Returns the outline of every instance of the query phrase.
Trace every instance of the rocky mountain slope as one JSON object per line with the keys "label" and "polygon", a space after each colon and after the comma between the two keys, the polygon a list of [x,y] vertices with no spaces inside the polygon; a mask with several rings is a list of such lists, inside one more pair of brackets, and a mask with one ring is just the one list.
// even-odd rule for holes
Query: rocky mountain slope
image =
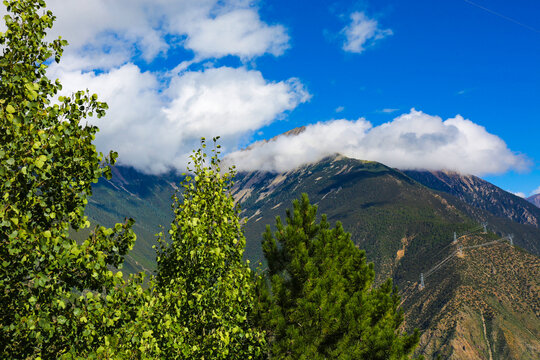
{"label": "rocky mountain slope", "polygon": [[[429,359],[437,357],[455,359],[534,359],[538,353],[540,337],[539,306],[540,292],[539,257],[528,252],[539,253],[540,231],[536,226],[520,224],[505,217],[496,216],[487,210],[475,207],[446,192],[432,190],[401,172],[378,163],[355,160],[337,156],[285,173],[256,172],[239,174],[233,195],[241,204],[246,222],[246,234],[249,240],[247,251],[251,259],[261,259],[259,244],[253,240],[259,238],[267,223],[272,224],[276,215],[283,216],[293,200],[306,191],[312,202],[318,204],[321,213],[326,213],[331,221],[341,221],[359,247],[365,249],[369,259],[374,262],[379,281],[391,276],[403,294],[403,304],[408,328],[419,327],[424,333],[420,350]],[[519,247],[508,245],[508,239],[485,247],[464,250],[461,256],[455,256],[459,246],[469,247],[499,239],[509,232],[514,232],[513,242]],[[476,219],[489,219],[489,234],[484,234]],[[425,290],[419,291],[418,287],[422,273],[428,273]],[[457,239],[454,243],[454,231]]]}
{"label": "rocky mountain slope", "polygon": [[527,198],[527,202],[528,201],[536,206],[540,208],[540,194],[537,194]]}
{"label": "rocky mountain slope", "polygon": [[[406,284],[403,288],[402,296],[407,328],[417,327],[421,329],[422,335],[418,353],[422,353],[429,359],[440,357],[446,359],[537,359],[540,354],[540,258],[509,245],[508,240],[482,247],[466,249],[468,247],[493,242],[493,236],[485,235],[476,235],[461,238],[451,251],[455,253],[445,264],[426,276],[423,290],[419,286],[419,282]],[[461,245],[465,249],[458,253],[455,249]]]}
{"label": "rocky mountain slope", "polygon": [[468,204],[474,207],[487,211],[493,215],[499,217],[505,217],[522,224],[528,224],[538,227],[540,224],[540,209],[527,201],[527,200],[505,191],[490,183],[473,175],[463,175],[455,172],[443,171],[427,171],[405,170],[404,173],[429,188],[451,194]]}

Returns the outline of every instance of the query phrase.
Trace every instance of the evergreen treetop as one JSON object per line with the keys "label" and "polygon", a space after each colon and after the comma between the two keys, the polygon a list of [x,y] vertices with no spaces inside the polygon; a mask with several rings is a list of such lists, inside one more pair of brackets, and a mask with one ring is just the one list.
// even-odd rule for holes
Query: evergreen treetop
{"label": "evergreen treetop", "polygon": [[310,204],[306,194],[302,194],[301,200],[294,200],[292,211],[288,210],[285,225],[278,216],[274,233],[268,225],[263,242],[263,251],[268,262],[270,290],[266,289],[265,282],[259,282],[261,301],[258,317],[259,321],[267,332],[270,345],[270,358],[278,359],[406,359],[413,351],[419,339],[418,331],[411,334],[402,334],[399,329],[403,319],[402,312],[399,308],[399,299],[390,279],[380,286],[374,286],[373,264],[366,262],[365,252],[356,248],[350,237],[338,221],[333,229],[324,214],[317,222],[317,207]]}

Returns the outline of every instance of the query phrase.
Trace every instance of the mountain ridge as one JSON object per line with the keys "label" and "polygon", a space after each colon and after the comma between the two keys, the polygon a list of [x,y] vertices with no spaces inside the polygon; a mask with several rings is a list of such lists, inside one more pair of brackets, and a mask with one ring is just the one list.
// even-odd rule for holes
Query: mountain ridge
{"label": "mountain ridge", "polygon": [[407,170],[401,170],[406,174],[417,181],[430,188],[436,190],[451,194],[457,197],[461,200],[471,205],[480,209],[486,210],[496,216],[502,217],[506,217],[518,223],[532,225],[538,227],[540,223],[540,209],[532,205],[524,199],[506,191],[480,178],[473,175],[465,175],[451,171]]}

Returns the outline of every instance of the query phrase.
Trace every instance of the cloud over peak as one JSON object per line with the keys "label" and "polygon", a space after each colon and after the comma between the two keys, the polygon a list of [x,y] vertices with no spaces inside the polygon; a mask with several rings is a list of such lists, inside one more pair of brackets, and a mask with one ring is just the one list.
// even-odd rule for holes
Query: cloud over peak
{"label": "cloud over peak", "polygon": [[339,153],[352,158],[376,161],[401,169],[454,170],[462,173],[480,175],[502,173],[511,169],[524,170],[530,166],[530,161],[521,155],[513,153],[500,138],[487,132],[485,128],[459,116],[446,120],[412,109],[409,113],[401,115],[390,122],[375,127],[365,119],[351,120],[333,120],[307,126],[305,131],[296,136],[284,136],[270,142],[258,142],[247,150],[234,152],[228,155],[227,161],[236,164],[239,170],[287,171],[307,163],[315,162],[331,154]]}

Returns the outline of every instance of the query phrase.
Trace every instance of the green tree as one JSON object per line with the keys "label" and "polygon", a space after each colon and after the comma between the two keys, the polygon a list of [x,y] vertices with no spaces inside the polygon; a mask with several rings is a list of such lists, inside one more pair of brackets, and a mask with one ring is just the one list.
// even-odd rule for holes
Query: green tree
{"label": "green tree", "polygon": [[[399,328],[403,319],[398,297],[390,279],[380,286],[375,287],[373,265],[366,262],[365,252],[356,248],[339,221],[332,229],[324,214],[317,223],[317,207],[310,204],[307,194],[303,194],[301,199],[293,201],[293,211],[287,210],[286,225],[277,216],[274,234],[268,225],[263,242],[263,250],[268,263],[268,280],[258,282],[261,300],[257,318],[263,329],[267,330],[270,347],[270,358],[278,359],[405,359],[412,353],[419,339],[418,331],[410,335],[400,333]],[[266,287],[270,283],[270,292]]]}
{"label": "green tree", "polygon": [[69,236],[69,228],[78,230],[91,226],[83,212],[92,186],[103,175],[110,177],[110,164],[114,163],[116,154],[112,153],[107,159],[97,152],[92,142],[98,129],[82,122],[92,115],[103,116],[107,106],[87,91],[79,91],[68,97],[57,97],[61,84],[46,77],[47,61],[59,61],[66,41],[58,39],[48,43],[43,39],[55,20],[51,12],[42,10],[45,1],[30,0],[4,1],[8,14],[4,17],[7,29],[0,37],[2,52],[0,59],[0,335],[0,358],[34,358],[89,357],[110,354],[107,344],[121,341],[116,335],[123,326],[133,320],[133,316],[121,310],[124,288],[140,288],[140,282],[125,284],[120,273],[115,274],[111,269],[121,267],[124,255],[133,245],[136,237],[131,230],[132,220],[111,228],[97,227],[85,241],[79,244]]}
{"label": "green tree", "polygon": [[191,155],[193,175],[185,178],[181,185],[183,189],[182,202],[175,194],[173,207],[175,215],[169,233],[172,241],[170,245],[161,238],[157,261],[158,265],[156,282],[154,290],[155,309],[152,328],[157,329],[167,329],[167,331],[153,331],[165,358],[206,359],[257,359],[262,354],[263,336],[250,322],[250,315],[254,305],[254,292],[253,274],[242,258],[245,245],[245,240],[239,218],[239,212],[229,192],[233,183],[234,168],[222,174],[219,163],[219,145],[214,147],[210,159],[205,152],[205,142],[203,138],[201,148]]}

